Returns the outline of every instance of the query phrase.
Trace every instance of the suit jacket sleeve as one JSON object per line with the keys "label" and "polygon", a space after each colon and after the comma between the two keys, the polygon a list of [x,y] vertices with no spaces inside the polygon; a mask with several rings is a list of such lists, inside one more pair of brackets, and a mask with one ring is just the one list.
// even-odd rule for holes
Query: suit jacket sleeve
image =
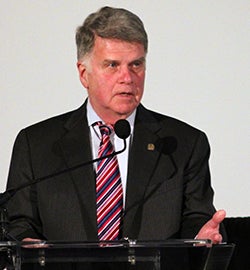
{"label": "suit jacket sleeve", "polygon": [[198,232],[203,225],[210,219],[212,215],[215,211],[213,204],[213,191],[211,187],[209,165],[208,161],[210,154],[210,148],[205,133],[200,132],[191,150],[189,159],[187,161],[183,171],[184,185],[184,190],[183,213],[181,229],[181,238],[187,238],[194,237]]}
{"label": "suit jacket sleeve", "polygon": [[[36,197],[34,191],[35,191],[34,187],[30,186],[19,191],[15,194],[13,198],[9,201],[7,210],[8,209],[11,214],[10,217],[10,227],[11,235],[15,237],[20,240],[26,237],[39,238],[44,238],[41,234],[41,230],[39,222],[39,215],[38,210],[35,203]],[[25,130],[22,130],[18,135],[15,142],[12,155],[8,180],[7,188],[14,188],[18,187],[22,184],[30,183],[33,179],[32,162],[30,156],[30,151],[27,136]]]}

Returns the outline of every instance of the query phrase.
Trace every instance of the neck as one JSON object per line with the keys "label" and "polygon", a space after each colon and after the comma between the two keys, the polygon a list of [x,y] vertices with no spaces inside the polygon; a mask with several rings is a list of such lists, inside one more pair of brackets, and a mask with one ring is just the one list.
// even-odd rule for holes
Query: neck
{"label": "neck", "polygon": [[112,116],[110,115],[99,115],[101,119],[102,119],[104,123],[114,125],[118,120],[122,119],[126,119],[130,114],[126,114],[126,115],[123,114],[119,115],[120,114]]}
{"label": "neck", "polygon": [[[103,123],[108,124],[114,125],[118,120],[123,119],[127,119],[134,113],[132,112],[124,114],[115,113],[111,111],[108,111],[98,110],[98,108],[94,108],[89,100],[88,101],[88,106],[87,104],[88,110],[87,108],[89,117],[92,114],[96,114],[100,119]],[[95,116],[94,119],[89,119],[91,123],[96,120]]]}
{"label": "neck", "polygon": [[105,111],[101,111],[97,109],[92,106],[97,115],[101,118],[104,123],[114,125],[118,120],[123,119],[127,119],[132,113],[133,112],[125,113],[117,113],[109,110]]}

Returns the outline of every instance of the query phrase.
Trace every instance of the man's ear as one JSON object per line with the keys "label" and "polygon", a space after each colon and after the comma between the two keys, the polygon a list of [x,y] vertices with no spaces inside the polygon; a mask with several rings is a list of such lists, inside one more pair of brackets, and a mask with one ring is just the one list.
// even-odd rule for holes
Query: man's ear
{"label": "man's ear", "polygon": [[89,85],[88,83],[87,72],[87,68],[85,64],[81,62],[78,61],[77,64],[77,68],[79,73],[79,77],[82,84],[87,90]]}

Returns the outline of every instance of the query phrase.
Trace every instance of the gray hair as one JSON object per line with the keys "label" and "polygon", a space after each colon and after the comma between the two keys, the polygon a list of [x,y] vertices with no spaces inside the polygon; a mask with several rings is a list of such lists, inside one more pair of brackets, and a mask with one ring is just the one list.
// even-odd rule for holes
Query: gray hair
{"label": "gray hair", "polygon": [[86,19],[82,25],[77,28],[76,34],[77,56],[78,60],[82,60],[86,55],[92,51],[94,45],[95,39],[95,35],[103,38],[117,39],[129,42],[137,42],[143,45],[146,53],[148,48],[148,40],[146,31],[145,31],[143,23],[139,17],[131,12],[125,9],[108,7],[103,7],[95,13],[90,14]]}

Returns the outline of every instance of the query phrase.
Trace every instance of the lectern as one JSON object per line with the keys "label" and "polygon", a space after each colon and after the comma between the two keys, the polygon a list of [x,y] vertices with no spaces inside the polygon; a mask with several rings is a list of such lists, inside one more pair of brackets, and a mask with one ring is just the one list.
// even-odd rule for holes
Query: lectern
{"label": "lectern", "polygon": [[181,240],[153,241],[139,241],[126,239],[121,241],[85,242],[49,242],[45,241],[39,242],[1,242],[0,248],[1,260],[1,269],[12,270],[26,269],[92,269],[92,265],[96,270],[101,264],[104,270],[106,263],[108,269],[124,270],[122,269],[150,270],[226,270],[229,264],[234,248],[234,244],[226,244],[212,245],[209,240],[191,240],[187,239]]}

